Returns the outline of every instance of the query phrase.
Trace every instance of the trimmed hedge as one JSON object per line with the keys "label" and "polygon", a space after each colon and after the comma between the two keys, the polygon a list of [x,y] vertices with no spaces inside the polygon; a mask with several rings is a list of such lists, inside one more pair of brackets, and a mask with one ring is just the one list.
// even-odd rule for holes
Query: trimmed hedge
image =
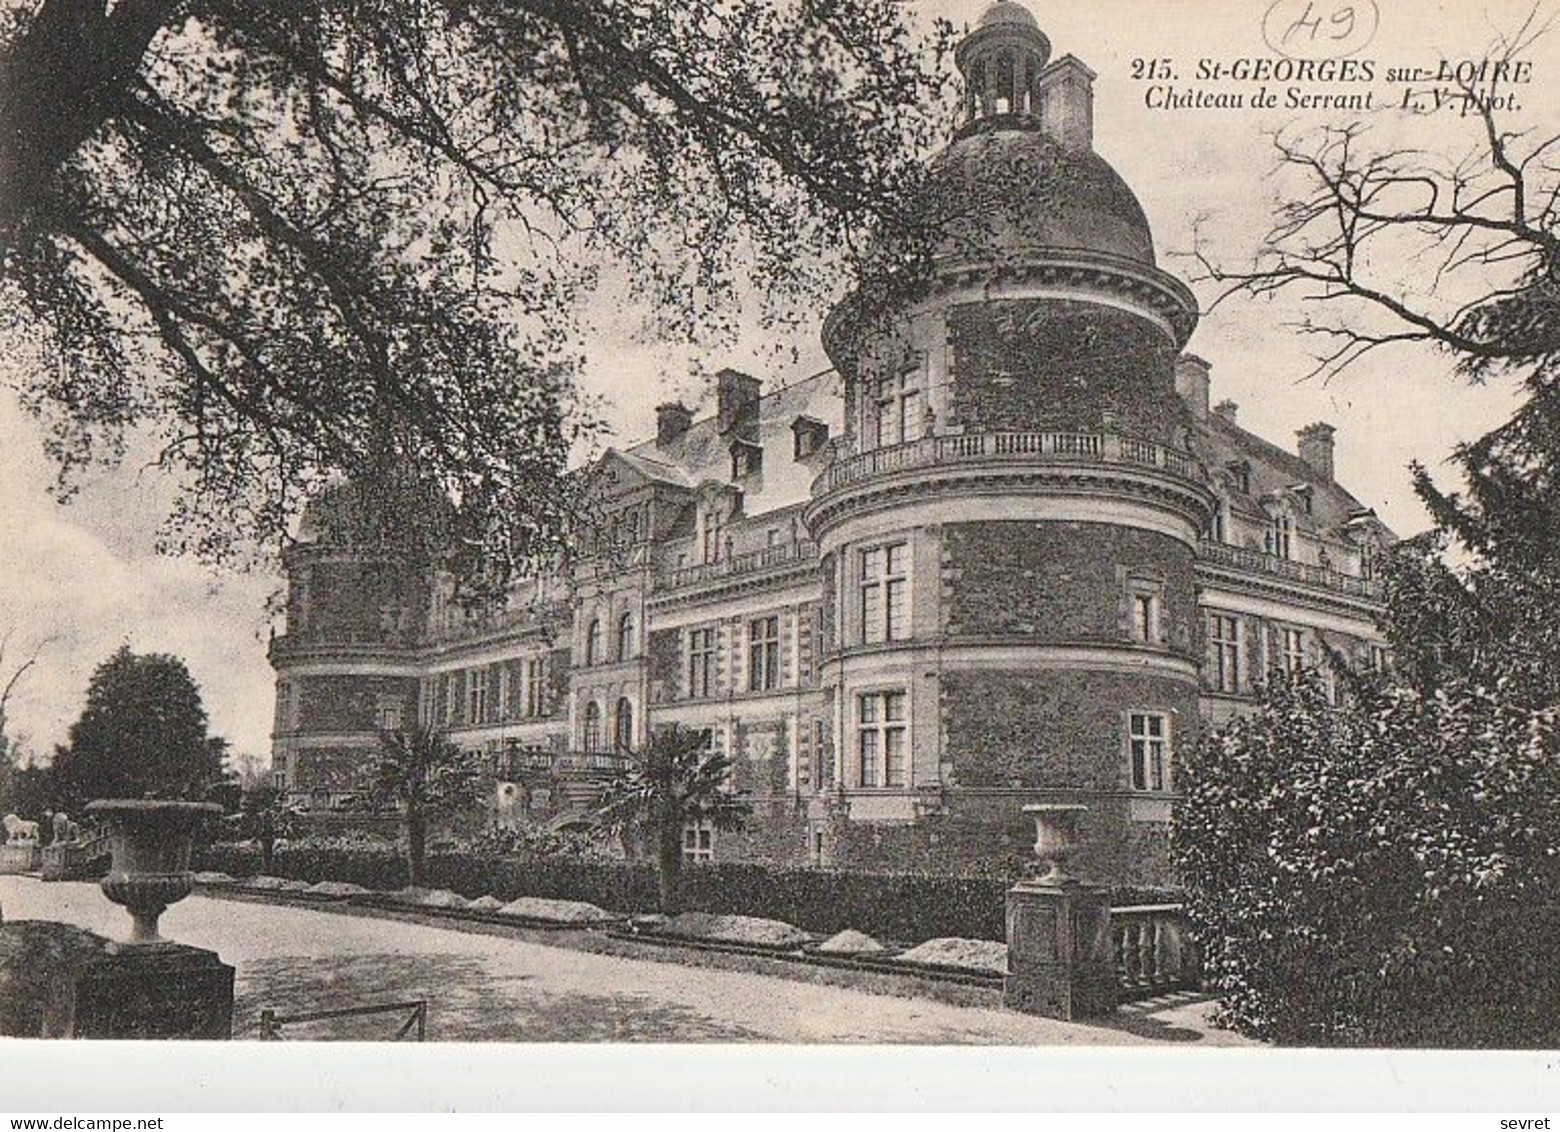
{"label": "trimmed hedge", "polygon": [[[683,878],[684,910],[754,916],[780,920],[828,936],[851,927],[884,940],[912,943],[943,936],[1005,940],[1005,896],[1011,882],[1003,879],[838,872],[807,869],[772,869],[752,863],[688,865]],[[431,887],[447,888],[470,898],[492,895],[506,902],[522,896],[583,901],[621,912],[649,911],[659,906],[655,871],[649,864],[552,858],[527,859],[451,854],[428,857],[425,882]],[[394,890],[408,883],[404,863],[394,854],[364,850],[298,848],[278,850],[274,872],[283,877],[310,882],[341,881],[379,890]],[[197,850],[195,868],[245,877],[259,872],[259,853],[228,845]],[[1149,890],[1124,890],[1111,894],[1116,904],[1168,902],[1177,899],[1172,892]]]}

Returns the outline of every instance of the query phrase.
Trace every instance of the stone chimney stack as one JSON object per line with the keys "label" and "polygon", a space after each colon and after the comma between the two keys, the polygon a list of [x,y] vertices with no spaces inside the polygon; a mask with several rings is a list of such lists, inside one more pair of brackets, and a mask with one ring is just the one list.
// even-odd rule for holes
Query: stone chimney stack
{"label": "stone chimney stack", "polygon": [[755,378],[730,368],[721,370],[716,374],[718,428],[722,435],[738,430],[745,430],[757,424],[761,394],[761,382]]}
{"label": "stone chimney stack", "polygon": [[1327,423],[1317,422],[1297,431],[1297,449],[1299,457],[1326,482],[1331,483],[1334,478],[1334,437],[1337,429]]}
{"label": "stone chimney stack", "polygon": [[1093,100],[1092,85],[1097,74],[1070,53],[1047,67],[1039,76],[1040,119],[1043,131],[1071,150],[1093,150]]}
{"label": "stone chimney stack", "polygon": [[682,437],[691,426],[694,412],[679,401],[661,403],[656,408],[657,444],[662,447],[666,447]]}
{"label": "stone chimney stack", "polygon": [[1212,411],[1212,416],[1231,426],[1235,426],[1238,406],[1234,401],[1226,399],[1213,406]]}
{"label": "stone chimney stack", "polygon": [[1177,392],[1185,402],[1197,420],[1206,422],[1210,411],[1210,364],[1203,359],[1191,354],[1183,354],[1177,360],[1175,370],[1175,386]]}

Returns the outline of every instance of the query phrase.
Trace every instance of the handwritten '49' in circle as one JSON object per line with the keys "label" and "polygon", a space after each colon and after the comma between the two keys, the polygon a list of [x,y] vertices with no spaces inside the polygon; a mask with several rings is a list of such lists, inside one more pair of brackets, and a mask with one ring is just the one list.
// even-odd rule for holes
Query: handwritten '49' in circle
{"label": "handwritten '49' in circle", "polygon": [[1345,58],[1364,49],[1375,36],[1380,18],[1376,0],[1274,0],[1267,10],[1263,23],[1263,35],[1268,47],[1276,53],[1292,59],[1317,60]]}

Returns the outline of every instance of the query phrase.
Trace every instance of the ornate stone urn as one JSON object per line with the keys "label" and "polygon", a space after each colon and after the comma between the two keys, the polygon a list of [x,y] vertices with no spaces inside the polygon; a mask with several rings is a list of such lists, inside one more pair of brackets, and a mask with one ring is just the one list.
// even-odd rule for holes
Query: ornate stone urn
{"label": "ornate stone urn", "polygon": [[1036,879],[1038,883],[1052,884],[1073,879],[1066,871],[1065,865],[1077,848],[1076,831],[1078,819],[1089,809],[1086,805],[1040,803],[1022,806],[1022,812],[1033,817],[1036,823],[1037,837],[1035,844],[1036,854],[1048,870]]}
{"label": "ornate stone urn", "polygon": [[194,830],[203,816],[222,813],[220,806],[210,803],[151,800],[108,799],[91,802],[86,810],[106,821],[111,832],[112,868],[101,884],[102,891],[112,901],[126,907],[134,920],[130,944],[163,943],[157,931],[158,919],[166,908],[189,894],[194,884],[190,864]]}

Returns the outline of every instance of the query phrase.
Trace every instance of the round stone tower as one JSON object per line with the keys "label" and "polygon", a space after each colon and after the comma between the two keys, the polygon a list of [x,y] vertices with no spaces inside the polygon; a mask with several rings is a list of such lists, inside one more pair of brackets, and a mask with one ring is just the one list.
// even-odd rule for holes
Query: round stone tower
{"label": "round stone tower", "polygon": [[379,748],[379,732],[414,725],[418,718],[419,676],[416,648],[427,622],[428,572],[418,567],[418,557],[385,536],[386,524],[365,519],[377,504],[373,492],[342,484],[323,493],[307,507],[296,540],[283,557],[288,581],[285,632],[273,639],[269,656],[277,677],[272,770],[274,780],[294,803],[317,811],[331,809],[362,789]]}
{"label": "round stone tower", "polygon": [[1085,877],[1107,883],[1153,883],[1167,879],[1166,839],[1177,751],[1193,741],[1199,715],[1193,551],[1214,504],[1189,445],[1190,414],[1175,389],[1175,363],[1197,319],[1189,290],[1157,267],[1148,220],[1129,186],[1093,148],[1091,71],[1071,55],[1052,62],[1049,41],[1021,4],[995,3],[956,51],[966,93],[952,142],[932,160],[911,211],[924,224],[920,275],[911,286],[862,287],[829,316],[824,343],[845,382],[846,430],[838,458],[815,483],[807,519],[823,553],[830,658],[822,675],[834,693],[841,804],[833,860],[855,866],[989,868],[1029,852],[1022,803],[1051,800],[1088,803],[1079,862]]}

